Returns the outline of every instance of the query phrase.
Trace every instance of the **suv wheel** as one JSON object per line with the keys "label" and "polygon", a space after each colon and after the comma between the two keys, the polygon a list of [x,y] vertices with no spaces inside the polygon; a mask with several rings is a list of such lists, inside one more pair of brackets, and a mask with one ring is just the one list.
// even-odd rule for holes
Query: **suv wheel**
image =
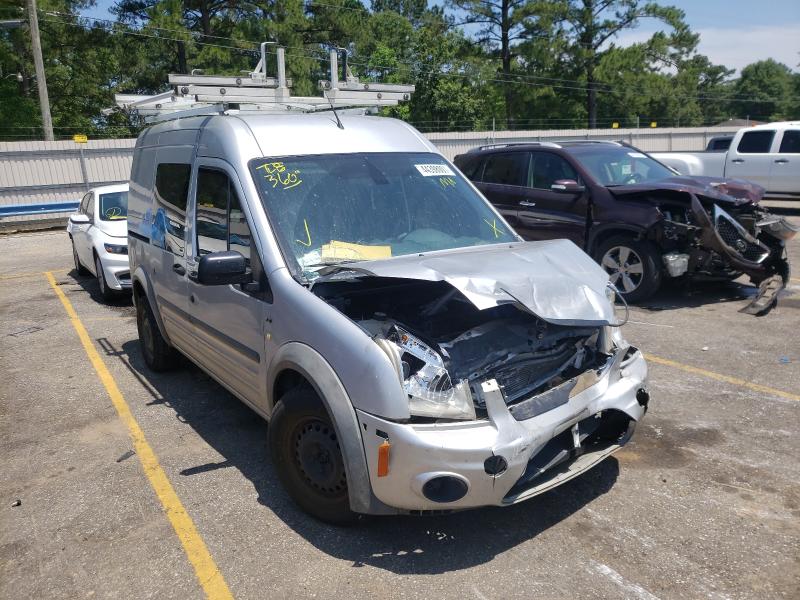
{"label": "suv wheel", "polygon": [[72,242],[72,250],[75,270],[78,275],[85,275],[89,274],[88,270],[81,264],[75,245],[74,240]]}
{"label": "suv wheel", "polygon": [[660,286],[662,273],[659,262],[659,255],[655,247],[647,241],[637,240],[627,237],[614,237],[604,242],[598,247],[595,258],[609,275],[612,282],[627,302],[637,302],[647,299],[655,293]]}
{"label": "suv wheel", "polygon": [[146,299],[143,295],[137,298],[136,304],[137,326],[141,351],[146,365],[153,371],[162,372],[174,368],[178,362],[177,351],[167,343],[161,334],[154,316]]}
{"label": "suv wheel", "polygon": [[345,468],[337,436],[328,414],[315,392],[307,385],[288,391],[275,406],[269,424],[269,445],[271,457],[279,478],[291,497],[304,511],[325,522],[336,524],[345,524],[353,522],[357,515],[350,510]]}

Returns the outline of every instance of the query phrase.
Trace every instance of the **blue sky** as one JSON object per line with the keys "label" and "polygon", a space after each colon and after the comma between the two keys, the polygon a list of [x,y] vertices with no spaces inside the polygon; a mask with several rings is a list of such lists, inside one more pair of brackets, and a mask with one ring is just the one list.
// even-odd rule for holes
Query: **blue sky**
{"label": "blue sky", "polygon": [[[712,61],[738,70],[749,63],[768,58],[773,58],[800,72],[800,0],[662,0],[662,4],[676,6],[684,10],[690,27],[701,36],[698,52],[708,55]],[[643,21],[637,29],[627,31],[620,35],[616,43],[623,46],[646,39],[659,28],[659,23],[651,21]],[[83,11],[83,15],[100,18],[113,18],[108,11],[114,0],[98,0],[95,7]],[[441,4],[441,0],[429,0],[436,4]]]}

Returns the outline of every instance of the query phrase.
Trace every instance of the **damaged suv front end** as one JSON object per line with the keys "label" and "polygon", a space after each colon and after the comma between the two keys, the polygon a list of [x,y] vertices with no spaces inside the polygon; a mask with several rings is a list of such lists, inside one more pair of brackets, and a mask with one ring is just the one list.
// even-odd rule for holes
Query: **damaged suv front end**
{"label": "damaged suv front end", "polygon": [[646,201],[656,206],[657,217],[646,235],[662,249],[665,270],[670,277],[687,276],[698,279],[733,279],[745,273],[754,284],[760,286],[760,293],[744,311],[757,314],[773,306],[778,292],[786,285],[790,272],[785,243],[797,234],[797,228],[782,217],[772,214],[759,204],[764,192],[760,186],[743,181],[705,177],[675,177],[646,185],[642,184],[613,188],[612,193],[620,199]]}

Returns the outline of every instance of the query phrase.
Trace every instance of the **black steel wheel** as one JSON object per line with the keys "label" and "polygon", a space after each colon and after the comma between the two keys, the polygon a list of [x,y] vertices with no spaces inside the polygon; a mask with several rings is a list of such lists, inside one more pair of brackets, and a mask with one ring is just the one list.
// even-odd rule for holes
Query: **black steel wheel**
{"label": "black steel wheel", "polygon": [[141,296],[136,300],[137,327],[142,354],[146,365],[153,371],[160,372],[171,370],[178,364],[178,352],[168,344],[161,334],[151,308],[145,297]]}
{"label": "black steel wheel", "polygon": [[353,522],[357,515],[350,510],[345,466],[336,432],[329,416],[313,389],[308,386],[302,386],[287,392],[275,406],[269,425],[269,441],[270,453],[279,478],[291,497],[304,511],[325,522],[336,524],[347,524]]}

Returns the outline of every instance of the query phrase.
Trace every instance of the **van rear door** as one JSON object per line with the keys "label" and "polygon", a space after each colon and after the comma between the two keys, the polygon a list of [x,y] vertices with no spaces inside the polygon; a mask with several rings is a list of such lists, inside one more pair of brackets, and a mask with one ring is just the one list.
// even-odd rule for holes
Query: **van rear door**
{"label": "van rear door", "polygon": [[785,129],[775,142],[777,146],[777,153],[771,156],[772,162],[768,191],[776,193],[800,195],[800,127],[792,129]]}

